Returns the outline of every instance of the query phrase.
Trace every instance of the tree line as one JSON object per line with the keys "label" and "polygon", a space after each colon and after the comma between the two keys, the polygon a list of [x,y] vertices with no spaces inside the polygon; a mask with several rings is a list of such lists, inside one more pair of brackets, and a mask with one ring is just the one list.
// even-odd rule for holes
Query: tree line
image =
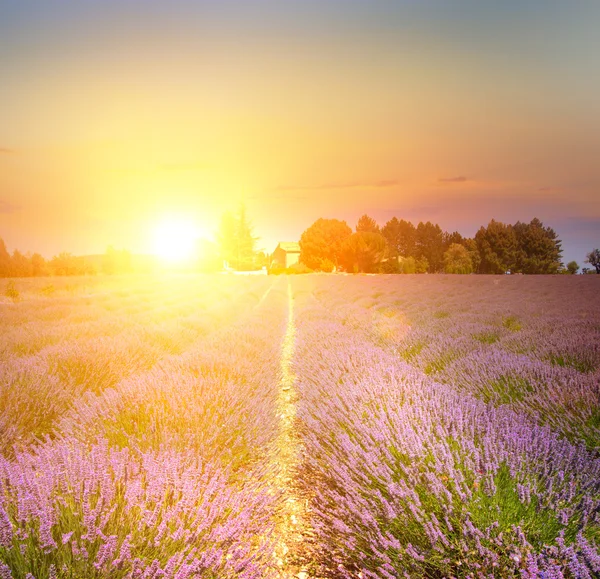
{"label": "tree line", "polygon": [[304,231],[300,239],[300,261],[315,271],[330,271],[339,270],[356,273],[459,273],[502,274],[507,272],[529,274],[553,274],[565,271],[575,274],[579,267],[575,262],[571,262],[568,269],[563,267],[561,241],[554,230],[535,218],[528,223],[505,224],[492,219],[487,226],[481,226],[473,238],[467,238],[456,232],[445,232],[440,226],[429,221],[415,224],[393,216],[382,228],[369,215],[363,215],[357,222],[354,233],[346,222],[336,219],[319,219]]}
{"label": "tree line", "polygon": [[96,256],[76,256],[64,251],[47,261],[40,253],[24,254],[16,248],[11,255],[7,249],[4,241],[0,237],[0,277],[31,277],[91,275],[99,273],[111,274],[128,273],[132,271],[132,255],[126,250],[117,250],[109,246],[104,254]]}
{"label": "tree line", "polygon": [[[535,218],[528,223],[505,224],[494,219],[480,228],[472,238],[464,237],[458,232],[445,232],[440,226],[429,221],[415,224],[394,216],[381,227],[369,215],[363,215],[352,230],[344,220],[320,218],[302,233],[300,240],[302,271],[342,271],[354,273],[411,273],[502,274],[507,272],[529,274],[578,273],[579,265],[573,261],[564,266],[561,260],[561,241],[554,230]],[[63,252],[47,261],[40,253],[24,254],[17,250],[10,254],[0,237],[0,277],[30,277],[56,275],[116,274],[150,270],[152,265],[133,263],[133,256],[127,251],[109,247],[103,255],[81,257]],[[227,212],[222,217],[217,234],[217,245],[210,244],[201,251],[197,266],[198,271],[221,271],[224,267],[236,270],[258,269],[269,265],[269,256],[256,249],[257,240],[245,208],[242,204],[237,212]],[[600,274],[600,249],[593,249],[585,260]],[[594,272],[583,267],[583,273]]]}

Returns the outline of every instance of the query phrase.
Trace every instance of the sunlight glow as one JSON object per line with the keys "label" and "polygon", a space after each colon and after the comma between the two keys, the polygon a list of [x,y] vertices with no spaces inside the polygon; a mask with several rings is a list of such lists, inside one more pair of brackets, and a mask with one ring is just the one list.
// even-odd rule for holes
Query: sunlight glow
{"label": "sunlight glow", "polygon": [[156,229],[154,233],[154,253],[163,260],[170,262],[183,262],[191,259],[194,255],[197,249],[198,240],[200,236],[198,228],[191,222],[181,219],[172,219],[161,223]]}

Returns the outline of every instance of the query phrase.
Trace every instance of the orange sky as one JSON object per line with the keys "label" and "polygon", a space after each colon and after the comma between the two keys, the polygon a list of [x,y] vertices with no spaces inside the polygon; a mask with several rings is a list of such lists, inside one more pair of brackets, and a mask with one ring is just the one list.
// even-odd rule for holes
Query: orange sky
{"label": "orange sky", "polygon": [[190,216],[209,237],[223,212],[244,199],[262,246],[271,251],[279,239],[293,240],[318,217],[340,217],[353,224],[366,211],[382,224],[391,217],[434,221],[470,236],[492,217],[512,222],[539,216],[565,239],[566,255],[582,261],[582,253],[600,245],[600,43],[593,24],[600,18],[600,5],[581,1],[560,9],[548,2],[506,2],[504,8],[485,8],[473,2],[458,0],[450,10],[443,2],[318,2],[109,2],[54,2],[0,7],[0,233],[10,249],[37,250],[49,256],[60,251],[103,252],[108,244],[141,252],[151,250],[152,230],[165,214]]}

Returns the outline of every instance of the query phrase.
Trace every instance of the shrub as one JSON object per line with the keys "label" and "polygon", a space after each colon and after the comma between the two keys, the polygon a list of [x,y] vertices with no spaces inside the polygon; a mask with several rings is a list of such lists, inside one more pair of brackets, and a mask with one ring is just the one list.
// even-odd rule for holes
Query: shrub
{"label": "shrub", "polygon": [[11,299],[15,302],[19,301],[20,295],[20,294],[15,285],[14,281],[10,279],[7,283],[5,291],[5,296]]}
{"label": "shrub", "polygon": [[396,258],[392,258],[380,263],[378,267],[378,273],[389,274],[398,274],[402,273],[401,266]]}
{"label": "shrub", "polygon": [[330,273],[334,271],[336,268],[335,264],[330,259],[326,258],[320,261],[319,270],[321,271]]}
{"label": "shrub", "polygon": [[294,264],[287,268],[286,273],[293,274],[300,274],[313,273],[313,270],[304,264],[300,262],[299,262],[295,264]]}

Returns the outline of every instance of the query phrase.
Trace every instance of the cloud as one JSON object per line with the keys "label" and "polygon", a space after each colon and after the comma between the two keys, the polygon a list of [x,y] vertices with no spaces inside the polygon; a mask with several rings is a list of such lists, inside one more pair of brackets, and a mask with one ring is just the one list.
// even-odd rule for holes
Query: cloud
{"label": "cloud", "polygon": [[21,208],[18,206],[2,200],[0,200],[0,214],[11,214],[16,212]]}
{"label": "cloud", "polygon": [[289,191],[304,190],[302,191],[315,190],[346,189],[351,188],[385,188],[392,187],[398,184],[398,180],[388,179],[384,179],[376,181],[368,181],[334,182],[325,183],[317,185],[284,185],[276,187],[275,190],[282,191]]}
{"label": "cloud", "polygon": [[454,176],[456,177],[439,178],[438,180],[439,182],[448,183],[460,183],[465,182],[468,180],[466,176]]}
{"label": "cloud", "polygon": [[4,147],[0,147],[0,155],[5,154],[14,154],[16,151],[13,149],[8,148]]}

